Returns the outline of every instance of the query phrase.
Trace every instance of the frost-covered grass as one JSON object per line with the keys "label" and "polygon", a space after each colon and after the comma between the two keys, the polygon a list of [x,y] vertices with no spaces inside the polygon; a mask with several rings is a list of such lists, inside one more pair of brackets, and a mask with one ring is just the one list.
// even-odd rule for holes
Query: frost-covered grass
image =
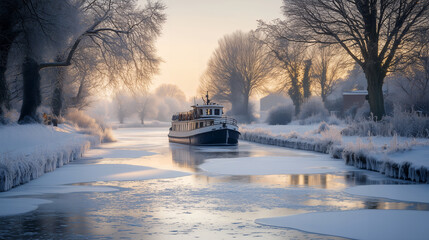
{"label": "frost-covered grass", "polygon": [[73,126],[66,124],[62,124],[58,127],[46,126],[38,124],[20,125],[15,124],[0,126],[0,191],[6,191],[13,187],[23,184],[57,168],[78,158],[92,145],[98,144],[100,139],[95,136],[80,134]]}
{"label": "frost-covered grass", "polygon": [[355,136],[353,135],[362,136],[372,135],[375,136],[386,136],[390,137],[396,135],[407,137],[412,137],[429,138],[429,116],[422,116],[415,112],[407,112],[401,111],[395,108],[393,116],[387,116],[381,121],[373,121],[371,117],[367,118],[362,118],[349,124],[343,131],[343,135]]}
{"label": "frost-covered grass", "polygon": [[319,124],[305,125],[301,125],[297,122],[288,125],[274,126],[261,124],[245,125],[241,126],[241,139],[259,143],[279,146],[325,153],[329,153],[332,157],[344,159],[345,163],[360,168],[380,172],[388,176],[396,178],[412,180],[418,182],[429,182],[429,144],[429,139],[425,138],[416,138],[402,137],[395,134],[392,136],[345,136],[342,134],[347,125],[330,125],[324,122]]}
{"label": "frost-covered grass", "polygon": [[70,109],[65,116],[66,120],[71,123],[77,128],[79,132],[86,134],[92,135],[98,137],[100,142],[111,142],[115,141],[111,128],[104,123],[103,121],[95,119],[87,115],[83,112],[76,109]]}

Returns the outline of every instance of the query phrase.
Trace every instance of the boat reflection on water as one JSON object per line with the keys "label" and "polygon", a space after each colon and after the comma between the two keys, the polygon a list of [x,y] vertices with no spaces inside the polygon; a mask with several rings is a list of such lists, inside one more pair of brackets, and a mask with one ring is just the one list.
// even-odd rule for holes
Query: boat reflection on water
{"label": "boat reflection on water", "polygon": [[170,150],[172,157],[172,161],[179,166],[185,168],[194,170],[195,172],[199,171],[198,166],[208,159],[217,158],[229,158],[248,157],[252,156],[252,153],[247,151],[239,151],[237,146],[217,147],[212,147],[208,148],[189,145],[179,145],[170,143]]}

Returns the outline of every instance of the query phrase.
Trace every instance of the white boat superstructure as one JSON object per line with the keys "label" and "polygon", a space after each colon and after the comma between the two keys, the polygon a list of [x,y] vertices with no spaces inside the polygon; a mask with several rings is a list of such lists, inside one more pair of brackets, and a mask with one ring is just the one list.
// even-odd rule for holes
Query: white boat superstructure
{"label": "white boat superstructure", "polygon": [[239,133],[237,123],[235,119],[223,116],[223,106],[215,103],[211,103],[207,95],[207,99],[203,105],[194,105],[190,111],[176,114],[172,116],[172,125],[169,134],[169,141],[174,142],[196,145],[236,145],[238,142]]}

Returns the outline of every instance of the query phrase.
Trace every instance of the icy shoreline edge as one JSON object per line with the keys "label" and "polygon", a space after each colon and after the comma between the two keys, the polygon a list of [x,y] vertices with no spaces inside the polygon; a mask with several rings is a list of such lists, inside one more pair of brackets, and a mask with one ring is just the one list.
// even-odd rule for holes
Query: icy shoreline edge
{"label": "icy shoreline edge", "polygon": [[399,163],[392,161],[385,156],[381,159],[371,155],[370,153],[356,152],[344,148],[343,146],[335,144],[331,141],[321,140],[314,138],[299,139],[299,137],[293,138],[287,138],[280,136],[274,136],[259,131],[257,132],[253,132],[248,130],[242,131],[241,134],[240,139],[246,141],[269,145],[284,147],[330,154],[334,158],[345,160],[345,164],[353,166],[357,168],[379,172],[389,177],[400,179],[409,180],[422,183],[429,183],[429,169],[424,166],[418,166],[408,161]]}
{"label": "icy shoreline edge", "polygon": [[30,154],[16,154],[8,156],[2,156],[3,160],[0,164],[0,192],[7,191],[15,187],[26,183],[39,177],[48,172],[54,171],[55,169],[67,164],[82,157],[85,151],[94,146],[100,144],[99,137],[81,134],[80,141],[71,141],[65,144],[61,144],[56,150],[35,151]]}

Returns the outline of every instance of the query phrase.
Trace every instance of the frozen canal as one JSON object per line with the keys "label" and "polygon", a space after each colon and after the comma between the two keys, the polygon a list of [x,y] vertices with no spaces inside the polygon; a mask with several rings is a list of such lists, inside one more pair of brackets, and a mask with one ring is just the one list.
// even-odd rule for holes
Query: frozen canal
{"label": "frozen canal", "polygon": [[[370,209],[393,209],[429,211],[429,204],[391,200],[384,198],[358,196],[343,192],[346,188],[359,185],[394,184],[405,182],[386,178],[379,174],[347,167],[339,160],[332,160],[328,167],[293,166],[293,161],[285,174],[281,174],[281,170],[255,175],[245,173],[250,166],[233,166],[240,174],[231,173],[227,174],[209,170],[218,158],[224,168],[229,164],[226,158],[249,158],[249,163],[261,157],[308,158],[316,160],[327,156],[318,154],[242,142],[236,147],[195,147],[168,143],[167,129],[154,128],[130,129],[125,128],[114,131],[119,142],[105,144],[88,152],[85,158],[41,177],[39,182],[35,181],[34,186],[44,191],[24,194],[25,190],[17,188],[12,191],[21,194],[20,198],[42,199],[46,202],[33,211],[16,215],[0,217],[0,239],[201,239],[342,239],[338,237],[315,234],[291,229],[266,226],[255,223],[256,219],[291,215],[300,213]],[[104,178],[109,180],[86,182],[91,178],[79,176],[88,173],[76,172],[73,177],[82,180],[74,184],[85,189],[85,192],[45,190],[49,187],[40,183],[54,173],[63,176],[71,169],[94,164],[100,166],[127,164],[154,168],[151,173],[161,169],[167,172],[182,172],[175,177],[167,174],[145,180],[136,180],[135,176],[141,172],[127,171]],[[93,191],[88,186],[102,187]]]}

